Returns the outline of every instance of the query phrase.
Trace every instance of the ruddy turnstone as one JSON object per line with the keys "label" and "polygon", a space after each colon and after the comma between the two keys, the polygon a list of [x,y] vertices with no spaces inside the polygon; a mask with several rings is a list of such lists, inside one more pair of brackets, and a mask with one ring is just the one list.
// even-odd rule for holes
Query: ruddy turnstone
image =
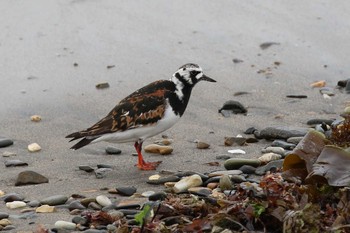
{"label": "ruddy turnstone", "polygon": [[70,134],[65,138],[72,138],[70,141],[81,139],[78,143],[70,148],[76,150],[89,144],[104,141],[116,143],[135,142],[134,146],[138,155],[138,160],[137,167],[142,170],[154,170],[162,161],[154,162],[145,162],[142,155],[142,144],[144,140],[160,133],[170,128],[180,119],[184,112],[189,101],[192,89],[199,81],[203,81],[216,82],[216,81],[203,74],[202,68],[195,64],[190,63],[182,66],[177,70],[169,80],[161,80],[153,82],[131,94],[122,100],[108,114],[108,115],[89,128],[81,131]]}

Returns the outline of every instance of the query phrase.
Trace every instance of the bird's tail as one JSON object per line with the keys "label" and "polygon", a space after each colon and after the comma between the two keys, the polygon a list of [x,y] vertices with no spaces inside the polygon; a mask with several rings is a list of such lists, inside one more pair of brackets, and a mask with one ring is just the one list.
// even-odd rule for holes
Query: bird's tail
{"label": "bird's tail", "polygon": [[70,149],[76,150],[81,148],[89,144],[97,138],[99,137],[87,137],[84,133],[80,132],[76,132],[66,136],[66,138],[73,138],[69,142],[82,138],[79,142],[72,146]]}

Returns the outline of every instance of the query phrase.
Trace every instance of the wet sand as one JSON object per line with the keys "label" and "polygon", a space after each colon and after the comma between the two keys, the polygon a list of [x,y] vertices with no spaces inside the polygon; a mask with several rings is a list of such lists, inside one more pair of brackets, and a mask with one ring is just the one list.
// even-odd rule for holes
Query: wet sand
{"label": "wet sand", "polygon": [[[133,185],[140,191],[163,189],[145,183],[148,177],[157,171],[140,171],[134,166],[136,159],[132,143],[114,145],[123,151],[121,155],[106,155],[104,150],[108,143],[95,144],[76,151],[71,151],[66,135],[90,126],[104,116],[123,98],[135,90],[155,80],[168,78],[183,64],[190,62],[199,64],[207,75],[217,80],[217,83],[200,83],[194,88],[189,105],[184,116],[176,126],[164,133],[174,140],[172,155],[164,156],[144,154],[149,161],[164,160],[158,169],[171,171],[186,170],[206,172],[218,169],[204,164],[215,160],[216,155],[228,154],[228,148],[223,146],[224,136],[234,136],[253,126],[259,129],[273,125],[306,126],[306,120],[313,118],[335,118],[344,108],[349,97],[335,88],[335,96],[329,100],[323,98],[318,89],[311,89],[310,83],[323,79],[332,90],[339,80],[348,79],[350,75],[348,67],[350,29],[349,2],[322,1],[315,3],[300,1],[236,1],[132,1],[41,1],[2,1],[0,21],[0,79],[2,84],[0,99],[1,136],[13,139],[15,143],[10,147],[0,149],[0,153],[7,151],[18,153],[15,158],[27,162],[29,167],[5,168],[4,163],[8,158],[1,157],[0,189],[7,193],[15,192],[25,196],[27,200],[39,199],[57,194],[69,195],[76,193],[92,196],[107,193],[100,188]],[[56,220],[70,220],[71,216],[64,210],[53,214],[40,214],[37,219],[21,220],[11,219],[18,230],[35,229],[39,223],[51,228]],[[33,170],[49,178],[49,184],[15,187],[14,183],[18,173],[24,170]],[[248,108],[248,116],[239,115],[225,118],[217,112],[224,102],[231,99],[239,101]],[[96,179],[94,175],[77,170],[79,165],[95,165],[106,164],[114,165],[114,169],[104,179]],[[263,141],[243,148],[247,153],[246,157],[259,157],[261,149],[269,142]],[[211,145],[209,150],[198,150],[193,142],[197,139],[207,142]],[[42,151],[37,153],[27,152],[27,145],[34,142],[42,146]],[[95,84],[108,81],[110,88],[97,91]],[[285,97],[290,94],[307,95],[308,99],[290,99]],[[43,119],[39,123],[30,122],[30,116],[35,114],[41,115]],[[0,212],[18,214],[18,210],[10,211],[0,202]],[[264,50],[258,46],[265,42],[278,42]],[[159,135],[146,141],[145,146],[162,137]],[[248,91],[248,95],[234,96],[239,91]],[[244,62],[234,63],[232,59],[239,59]],[[116,65],[108,70],[108,65]]]}

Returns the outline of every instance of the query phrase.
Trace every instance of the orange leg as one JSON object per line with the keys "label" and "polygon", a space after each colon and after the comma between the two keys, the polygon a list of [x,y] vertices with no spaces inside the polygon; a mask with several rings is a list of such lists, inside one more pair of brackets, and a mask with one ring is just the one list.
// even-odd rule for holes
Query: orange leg
{"label": "orange leg", "polygon": [[163,161],[151,162],[145,162],[142,155],[142,143],[144,142],[140,142],[136,141],[134,145],[135,148],[137,152],[138,156],[138,164],[136,166],[141,170],[156,170],[157,166]]}

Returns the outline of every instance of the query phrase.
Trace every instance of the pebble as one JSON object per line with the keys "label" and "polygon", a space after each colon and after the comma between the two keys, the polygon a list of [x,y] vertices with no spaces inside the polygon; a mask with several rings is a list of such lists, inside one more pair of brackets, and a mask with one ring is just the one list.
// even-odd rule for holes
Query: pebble
{"label": "pebble", "polygon": [[3,231],[10,231],[15,229],[15,226],[13,225],[7,225],[9,226],[5,226],[2,230]]}
{"label": "pebble", "polygon": [[232,158],[227,160],[224,162],[224,167],[228,170],[232,170],[239,169],[241,166],[246,165],[250,165],[256,167],[260,166],[261,163],[260,160],[256,159],[237,158],[236,158]]}
{"label": "pebble", "polygon": [[255,174],[259,175],[263,175],[268,171],[270,171],[278,168],[282,168],[284,159],[282,159],[278,160],[272,161],[265,165],[266,166],[261,166],[256,169]]}
{"label": "pebble", "polygon": [[221,176],[221,177],[219,181],[219,187],[222,191],[227,190],[231,190],[233,189],[233,185],[231,180],[229,176],[228,175],[225,175]]}
{"label": "pebble", "polygon": [[215,171],[208,174],[209,177],[221,176],[226,175],[241,175],[242,173],[243,172],[239,170],[235,170],[233,169],[228,171],[224,170],[220,171]]}
{"label": "pebble", "polygon": [[0,225],[4,227],[5,226],[12,225],[11,221],[7,219],[1,219],[0,221]]}
{"label": "pebble", "polygon": [[88,208],[90,209],[97,210],[101,210],[102,208],[102,206],[95,202],[92,202],[88,204]]}
{"label": "pebble", "polygon": [[326,81],[324,80],[320,80],[322,81],[317,81],[310,84],[310,86],[314,88],[319,87],[317,88],[324,87],[325,87],[326,83]]}
{"label": "pebble", "polygon": [[156,193],[154,192],[156,191],[146,191],[142,193],[141,196],[149,198],[148,197],[150,196]]}
{"label": "pebble", "polygon": [[274,140],[271,144],[271,146],[276,147],[282,147],[283,149],[292,150],[296,147],[296,145],[291,143],[285,142],[287,141],[278,140]]}
{"label": "pebble", "polygon": [[15,186],[27,185],[34,184],[48,183],[49,181],[47,178],[40,174],[33,171],[24,171],[20,173],[19,174],[16,181]]}
{"label": "pebble", "polygon": [[56,211],[56,208],[53,206],[48,205],[44,204],[45,205],[42,205],[36,208],[35,212],[38,213],[52,213]]}
{"label": "pebble", "polygon": [[220,155],[216,156],[216,159],[219,160],[226,160],[231,158],[231,156],[227,155]]}
{"label": "pebble", "polygon": [[233,175],[229,178],[231,178],[231,181],[235,182],[233,183],[237,183],[246,182],[247,181],[245,177],[242,175]]}
{"label": "pebble", "polygon": [[227,151],[229,152],[227,153],[236,154],[245,154],[247,153],[243,150],[239,149],[232,149]]}
{"label": "pebble", "polygon": [[108,154],[113,155],[117,155],[122,153],[123,152],[119,149],[111,146],[107,146],[109,147],[106,147],[105,152]]}
{"label": "pebble", "polygon": [[114,166],[113,165],[105,164],[97,164],[97,168],[99,169],[100,168],[108,168],[113,169]]}
{"label": "pebble", "polygon": [[222,114],[224,117],[228,117],[232,114],[246,114],[247,112],[247,110],[240,102],[232,100],[228,100],[223,104],[222,108],[217,111]]}
{"label": "pebble", "polygon": [[0,148],[7,147],[11,145],[13,145],[14,142],[10,139],[9,139],[4,138],[0,139]]}
{"label": "pebble", "polygon": [[5,203],[8,202],[19,201],[23,201],[24,199],[24,197],[23,196],[16,193],[9,193],[5,195],[3,195],[0,199],[1,201],[2,199]]}
{"label": "pebble", "polygon": [[71,222],[59,220],[60,221],[56,221],[54,225],[56,228],[60,229],[71,230],[75,230],[76,228],[76,224]]}
{"label": "pebble", "polygon": [[253,174],[255,173],[256,167],[255,167],[248,165],[244,165],[240,167],[239,170],[240,170],[245,174]]}
{"label": "pebble", "polygon": [[94,171],[95,170],[91,167],[87,165],[81,165],[77,168],[80,168],[78,169],[89,173]]}
{"label": "pebble", "polygon": [[164,200],[167,196],[167,194],[166,193],[161,191],[162,192],[156,192],[148,197],[148,200],[151,201],[157,201]]}
{"label": "pebble", "polygon": [[164,138],[166,139],[159,140],[154,142],[155,144],[168,145],[172,144],[173,142],[173,140],[172,139]]}
{"label": "pebble", "polygon": [[65,204],[67,202],[68,198],[67,196],[63,195],[55,195],[53,196],[52,196],[45,198],[40,201],[41,204],[46,205],[50,205],[52,206]]}
{"label": "pebble", "polygon": [[81,225],[86,225],[88,221],[87,220],[86,218],[80,216],[77,216],[73,217],[71,221],[73,222],[71,223],[74,223],[78,225],[78,224]]}
{"label": "pebble", "polygon": [[261,164],[266,164],[270,162],[271,161],[278,160],[282,158],[282,155],[270,152],[271,153],[267,153],[259,157],[258,160],[260,160]]}
{"label": "pebble", "polygon": [[91,203],[96,203],[96,199],[94,198],[84,198],[80,200],[81,204],[82,204],[86,207]]}
{"label": "pebble", "polygon": [[104,195],[100,195],[96,197],[96,202],[102,206],[103,207],[104,207],[108,206],[112,204],[111,200],[106,196]]}
{"label": "pebble", "polygon": [[108,82],[103,82],[105,83],[99,83],[94,86],[98,89],[103,89],[111,87],[110,86]]}
{"label": "pebble", "polygon": [[206,187],[212,190],[218,187],[218,183],[209,183],[205,186],[208,186]]}
{"label": "pebble", "polygon": [[202,187],[191,187],[193,188],[189,188],[188,191],[189,193],[194,194],[198,196],[202,196],[207,197],[212,194],[212,190],[208,188]]}
{"label": "pebble", "polygon": [[97,179],[101,179],[107,176],[107,174],[113,170],[114,169],[108,168],[100,168],[95,170],[95,175]]}
{"label": "pebble", "polygon": [[31,152],[37,152],[41,150],[41,148],[39,144],[35,143],[32,143],[28,145],[28,150]]}
{"label": "pebble", "polygon": [[116,189],[118,193],[119,194],[125,196],[132,196],[137,190],[136,188],[132,186],[133,187],[117,187]]}
{"label": "pebble", "polygon": [[270,153],[270,152],[282,155],[286,154],[285,153],[285,149],[281,147],[270,146],[270,147],[265,148],[261,150],[263,154],[264,153]]}
{"label": "pebble", "polygon": [[334,90],[332,90],[328,87],[324,87],[319,90],[322,95],[333,96],[335,95],[333,91]]}
{"label": "pebble", "polygon": [[33,115],[30,117],[31,121],[36,122],[42,121],[40,120],[42,119],[40,115]]}
{"label": "pebble", "polygon": [[173,189],[175,193],[178,193],[186,191],[190,188],[192,187],[196,187],[202,185],[202,180],[200,176],[196,174],[194,174],[194,175],[186,177],[185,177],[179,181],[174,185]]}
{"label": "pebble", "polygon": [[9,214],[4,212],[0,212],[0,220],[5,219],[9,217]]}
{"label": "pebble", "polygon": [[246,142],[246,138],[242,137],[225,137],[224,144],[226,146],[230,146],[234,145],[243,146]]}
{"label": "pebble", "polygon": [[6,207],[10,209],[14,209],[21,208],[26,206],[26,203],[22,201],[15,201],[11,202],[8,202],[6,203]]}
{"label": "pebble", "polygon": [[291,137],[297,137],[304,136],[307,134],[308,130],[307,128],[295,127],[286,127],[282,126],[280,127],[268,127],[260,131],[260,137],[268,140],[275,139],[287,139]]}
{"label": "pebble", "polygon": [[349,80],[350,79],[346,80],[339,80],[337,84],[339,87],[346,87],[347,83]]}
{"label": "pebble", "polygon": [[163,184],[167,182],[176,182],[180,180],[180,177],[172,175],[168,176],[161,176],[157,174],[158,175],[154,175],[150,176],[146,182],[149,184],[157,184],[155,185]]}
{"label": "pebble", "polygon": [[28,163],[26,163],[20,160],[8,160],[6,161],[5,162],[5,166],[8,167],[23,166],[28,166]]}
{"label": "pebble", "polygon": [[255,130],[256,131],[258,130],[254,127],[251,127],[247,129],[244,131],[244,135],[245,134],[249,135],[254,134]]}
{"label": "pebble", "polygon": [[311,119],[307,121],[307,125],[314,126],[318,125],[319,124],[326,123],[324,124],[331,125],[334,121],[336,119],[321,119],[317,118],[315,119]]}
{"label": "pebble", "polygon": [[41,205],[40,201],[36,200],[33,200],[27,203],[27,205],[31,207],[37,207]]}
{"label": "pebble", "polygon": [[173,149],[171,146],[164,146],[155,144],[151,144],[149,145],[148,145],[144,148],[145,152],[150,153],[154,153],[163,155],[167,155],[172,153]]}
{"label": "pebble", "polygon": [[287,142],[290,143],[297,145],[303,138],[304,137],[291,137],[287,139]]}
{"label": "pebble", "polygon": [[7,157],[16,156],[17,154],[13,152],[10,152],[6,151],[2,153],[3,158],[4,157]]}
{"label": "pebble", "polygon": [[198,141],[197,144],[197,149],[208,149],[210,146],[208,143],[200,141]]}

